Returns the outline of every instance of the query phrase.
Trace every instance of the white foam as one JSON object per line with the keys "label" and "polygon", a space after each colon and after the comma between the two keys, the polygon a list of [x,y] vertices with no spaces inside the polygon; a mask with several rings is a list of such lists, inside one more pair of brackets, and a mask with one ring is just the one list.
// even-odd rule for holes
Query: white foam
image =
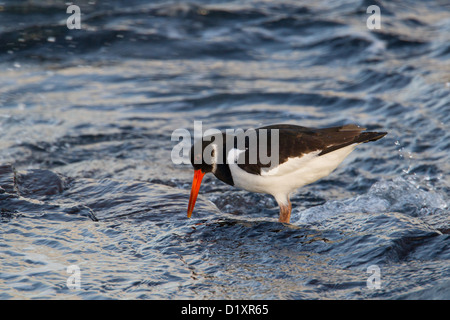
{"label": "white foam", "polygon": [[426,191],[419,188],[411,182],[401,177],[398,177],[392,180],[382,180],[374,184],[366,194],[343,200],[330,201],[322,205],[312,207],[302,211],[298,209],[292,211],[291,223],[298,224],[307,224],[324,220],[336,214],[349,213],[370,213],[399,212],[413,216],[420,216],[430,214],[436,209],[445,209],[449,206],[442,196],[434,191]]}

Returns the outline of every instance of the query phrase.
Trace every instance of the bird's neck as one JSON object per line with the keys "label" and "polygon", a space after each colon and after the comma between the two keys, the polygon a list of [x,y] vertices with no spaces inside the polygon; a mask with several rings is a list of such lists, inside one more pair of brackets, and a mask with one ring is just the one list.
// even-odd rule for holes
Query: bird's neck
{"label": "bird's neck", "polygon": [[234,186],[234,183],[229,166],[227,166],[229,165],[225,163],[223,164],[217,164],[213,173],[218,179],[232,186]]}

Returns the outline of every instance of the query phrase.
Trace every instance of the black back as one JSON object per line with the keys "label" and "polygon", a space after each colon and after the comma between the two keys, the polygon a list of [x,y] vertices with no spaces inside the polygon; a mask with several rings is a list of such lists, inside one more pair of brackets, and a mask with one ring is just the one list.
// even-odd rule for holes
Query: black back
{"label": "black back", "polygon": [[[256,129],[259,145],[259,138],[261,129],[267,129],[268,138],[268,154],[270,155],[271,129],[278,129],[279,143],[279,164],[286,162],[289,158],[300,157],[311,152],[320,150],[319,156],[336,150],[355,143],[363,143],[380,139],[388,133],[384,132],[361,132],[366,129],[352,124],[343,126],[319,129],[286,124],[276,124]],[[261,168],[269,168],[271,164],[266,164],[259,161],[252,165],[248,160],[248,151],[245,152],[246,160],[244,164],[239,164],[240,168],[250,173],[257,174],[261,174]]]}

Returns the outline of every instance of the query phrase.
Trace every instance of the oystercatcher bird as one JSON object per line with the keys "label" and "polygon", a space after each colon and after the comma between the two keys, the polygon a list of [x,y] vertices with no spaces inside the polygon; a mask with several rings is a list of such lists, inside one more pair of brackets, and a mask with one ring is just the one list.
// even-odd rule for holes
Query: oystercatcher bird
{"label": "oystercatcher bird", "polygon": [[[301,187],[314,182],[330,174],[354,149],[359,144],[377,140],[385,136],[388,132],[362,132],[366,129],[353,124],[320,129],[287,124],[277,124],[254,129],[256,140],[251,138],[251,134],[245,135],[242,141],[237,141],[238,136],[222,133],[213,137],[204,138],[192,146],[190,156],[194,170],[194,174],[187,213],[188,217],[191,217],[203,177],[207,173],[211,172],[220,180],[228,184],[252,192],[271,194],[280,206],[279,222],[289,223],[292,208],[290,200],[291,193]],[[260,153],[265,145],[271,160],[269,164],[262,161],[259,154],[256,158],[254,153]],[[263,136],[265,141],[261,144]]]}

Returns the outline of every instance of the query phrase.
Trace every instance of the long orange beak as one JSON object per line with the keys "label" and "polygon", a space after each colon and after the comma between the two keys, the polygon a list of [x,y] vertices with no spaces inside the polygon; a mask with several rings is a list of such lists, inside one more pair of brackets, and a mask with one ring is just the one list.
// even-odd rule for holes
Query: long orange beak
{"label": "long orange beak", "polygon": [[205,174],[199,169],[194,171],[194,176],[192,184],[189,202],[187,214],[188,218],[190,218],[192,214],[198,194],[203,177]]}

